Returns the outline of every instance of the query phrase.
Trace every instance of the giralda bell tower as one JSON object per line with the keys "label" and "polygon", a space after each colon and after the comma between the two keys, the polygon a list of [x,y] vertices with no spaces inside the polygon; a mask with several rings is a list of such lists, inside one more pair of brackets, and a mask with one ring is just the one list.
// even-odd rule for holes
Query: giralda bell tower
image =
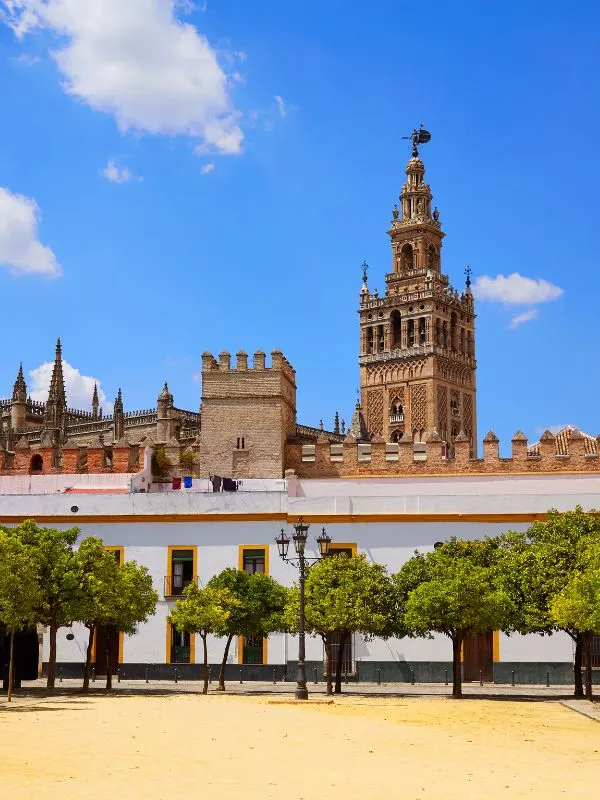
{"label": "giralda bell tower", "polygon": [[450,285],[448,277],[441,270],[442,229],[437,208],[432,209],[431,187],[424,181],[425,169],[417,148],[430,140],[430,134],[422,128],[412,133],[412,155],[406,167],[406,179],[399,197],[399,207],[395,206],[389,234],[391,241],[391,270],[385,276],[385,296],[369,291],[365,263],[360,298],[360,361],[361,400],[369,435],[382,437],[387,441],[397,441],[403,436],[419,442],[435,432],[450,445],[460,433],[470,440],[472,454],[476,455],[476,402],[475,315],[469,268],[464,292],[460,293]]}

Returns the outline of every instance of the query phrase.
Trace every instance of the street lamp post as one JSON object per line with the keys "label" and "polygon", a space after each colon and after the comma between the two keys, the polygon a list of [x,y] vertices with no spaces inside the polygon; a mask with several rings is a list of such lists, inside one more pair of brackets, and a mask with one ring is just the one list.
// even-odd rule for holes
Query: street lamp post
{"label": "street lamp post", "polygon": [[282,560],[298,568],[299,572],[299,598],[298,657],[297,687],[295,694],[297,700],[308,700],[308,692],[306,682],[305,649],[305,581],[310,564],[315,562],[328,555],[331,539],[327,534],[323,526],[321,535],[317,539],[320,555],[316,558],[307,558],[305,552],[308,535],[309,525],[304,523],[303,518],[299,517],[298,521],[294,526],[293,542],[297,558],[288,558],[290,539],[282,528],[280,536],[276,538],[279,554]]}

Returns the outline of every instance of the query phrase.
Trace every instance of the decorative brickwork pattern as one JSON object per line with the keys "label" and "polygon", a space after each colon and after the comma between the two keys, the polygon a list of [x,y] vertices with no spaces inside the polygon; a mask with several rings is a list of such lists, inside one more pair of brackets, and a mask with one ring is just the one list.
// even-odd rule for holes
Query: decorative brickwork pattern
{"label": "decorative brickwork pattern", "polygon": [[420,431],[426,429],[427,390],[426,384],[418,384],[410,387],[410,401],[411,431]]}
{"label": "decorative brickwork pattern", "polygon": [[383,389],[371,390],[367,393],[367,427],[370,434],[373,435],[382,436],[384,431],[383,422]]}
{"label": "decorative brickwork pattern", "polygon": [[437,400],[438,410],[438,433],[444,438],[448,429],[448,394],[447,387],[443,386],[438,386]]}
{"label": "decorative brickwork pattern", "polygon": [[464,410],[464,421],[465,433],[468,437],[472,433],[473,425],[473,399],[472,395],[464,394],[463,398]]}

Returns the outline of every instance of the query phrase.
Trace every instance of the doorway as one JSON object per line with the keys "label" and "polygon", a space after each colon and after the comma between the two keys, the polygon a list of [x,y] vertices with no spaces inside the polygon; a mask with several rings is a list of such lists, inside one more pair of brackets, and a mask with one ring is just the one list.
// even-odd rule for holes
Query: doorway
{"label": "doorway", "polygon": [[472,681],[477,681],[481,678],[486,682],[493,682],[493,633],[492,631],[481,634],[467,634],[464,639],[463,644],[463,679],[465,682]]}

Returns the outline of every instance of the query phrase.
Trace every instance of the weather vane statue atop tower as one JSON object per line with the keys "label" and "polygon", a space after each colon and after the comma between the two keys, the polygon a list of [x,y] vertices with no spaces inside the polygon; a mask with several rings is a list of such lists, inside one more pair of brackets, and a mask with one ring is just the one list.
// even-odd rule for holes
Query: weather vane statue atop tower
{"label": "weather vane statue atop tower", "polygon": [[430,132],[423,128],[422,123],[419,129],[414,129],[411,135],[402,137],[403,139],[412,140],[412,157],[418,157],[419,154],[418,149],[418,144],[424,144],[430,141],[431,137]]}

